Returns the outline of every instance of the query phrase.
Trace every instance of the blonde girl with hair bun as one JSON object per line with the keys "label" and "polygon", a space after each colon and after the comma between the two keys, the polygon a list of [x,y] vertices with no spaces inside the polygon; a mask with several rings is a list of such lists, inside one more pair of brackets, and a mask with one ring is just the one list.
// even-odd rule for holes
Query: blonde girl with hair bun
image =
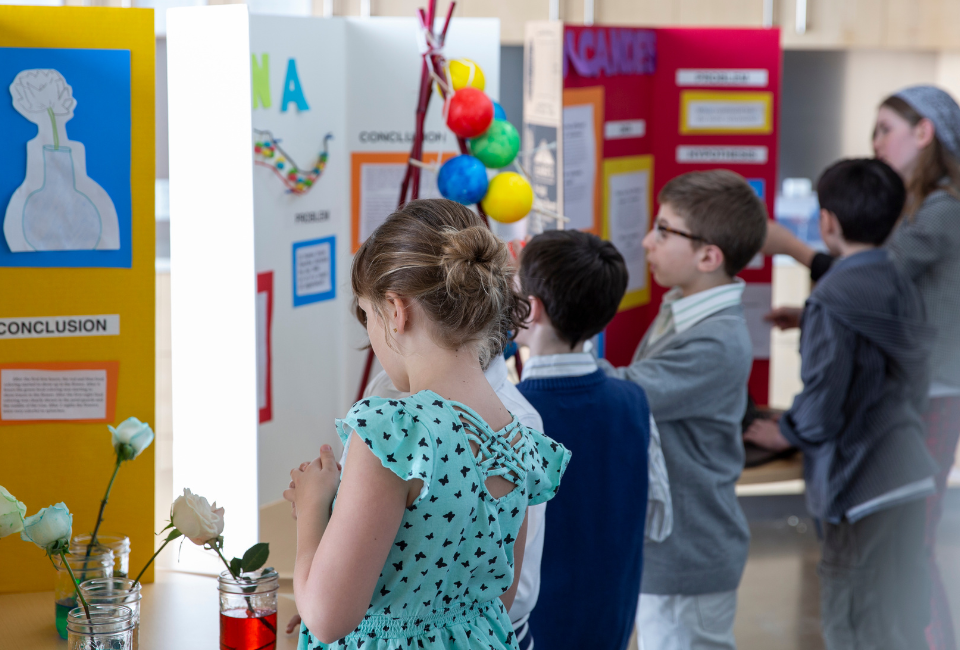
{"label": "blonde girl with hair bun", "polygon": [[369,397],[355,404],[335,426],[348,452],[341,472],[330,447],[324,444],[317,459],[291,471],[291,488],[283,495],[295,504],[297,515],[297,556],[294,577],[295,598],[302,621],[299,648],[397,649],[516,648],[516,640],[507,612],[516,594],[526,534],[526,508],[553,498],[570,457],[569,450],[524,425],[505,409],[482,371],[489,360],[501,350],[529,312],[529,305],[516,293],[506,245],[494,236],[475,214],[460,204],[440,199],[412,201],[390,216],[361,247],[354,258],[351,280],[358,320],[366,327],[371,346],[395,387],[412,395],[403,399]]}

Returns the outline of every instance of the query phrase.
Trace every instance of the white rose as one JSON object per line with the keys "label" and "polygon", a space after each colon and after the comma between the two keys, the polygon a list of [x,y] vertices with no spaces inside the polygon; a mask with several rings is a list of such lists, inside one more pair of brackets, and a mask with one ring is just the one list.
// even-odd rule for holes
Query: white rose
{"label": "white rose", "polygon": [[222,534],[224,526],[224,508],[217,508],[215,501],[212,507],[206,498],[193,494],[190,490],[185,488],[184,494],[176,499],[171,508],[171,520],[175,528],[194,543],[200,545],[214,541]]}
{"label": "white rose", "polygon": [[130,417],[115,428],[107,425],[112,435],[112,445],[122,460],[132,460],[151,444],[155,436],[151,428],[145,423],[140,422],[137,418]]}
{"label": "white rose", "polygon": [[24,527],[21,534],[21,540],[32,542],[41,548],[49,552],[60,546],[67,548],[72,532],[72,515],[65,504],[61,502],[55,505],[41,509],[37,514],[24,518]]}
{"label": "white rose", "polygon": [[19,501],[2,486],[0,486],[0,538],[22,531],[24,523],[24,518],[26,511],[26,505]]}
{"label": "white rose", "polygon": [[76,102],[72,97],[72,89],[58,71],[51,69],[33,69],[21,71],[10,86],[11,93],[14,97],[14,104],[22,112],[31,112],[31,113],[52,111],[56,115],[68,115],[75,106]]}

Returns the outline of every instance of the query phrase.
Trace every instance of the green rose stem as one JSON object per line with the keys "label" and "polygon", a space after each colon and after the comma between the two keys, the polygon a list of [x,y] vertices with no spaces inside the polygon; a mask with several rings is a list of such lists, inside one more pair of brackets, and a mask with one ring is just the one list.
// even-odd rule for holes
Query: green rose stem
{"label": "green rose stem", "polygon": [[109,496],[123,460],[122,456],[118,452],[116,465],[101,504],[95,527],[91,536],[91,539],[86,552],[86,556],[88,559],[97,542],[97,535],[102,522],[105,508],[108,502]]}
{"label": "green rose stem", "polygon": [[[210,544],[223,562],[231,576],[237,581],[241,580],[240,576],[235,573],[234,572],[216,544]],[[247,603],[247,609],[250,614],[254,614],[254,610],[252,606],[252,603],[249,597],[244,597]]]}
{"label": "green rose stem", "polygon": [[47,110],[53,129],[54,149],[57,150],[59,149],[59,143],[58,132],[54,113],[50,107],[48,107]]}
{"label": "green rose stem", "polygon": [[[247,610],[250,615],[250,618],[254,618],[258,620],[272,632],[276,632],[275,628],[267,621],[263,618],[254,616],[255,612],[252,606],[252,602],[249,596],[243,596],[247,604]],[[216,552],[226,567],[231,576],[236,580],[241,581],[241,577],[235,573],[225,558],[216,544],[216,540],[210,540],[214,542],[210,545]]]}
{"label": "green rose stem", "polygon": [[68,561],[66,556],[68,552],[64,549],[60,549],[60,554],[62,561],[68,572],[75,586],[77,595],[83,607],[88,620],[90,620],[90,614],[89,607],[79,588],[79,582],[76,578]]}
{"label": "green rose stem", "polygon": [[161,546],[151,557],[143,568],[139,573],[134,581],[133,588],[138,584],[140,579],[144,573],[150,565],[159,554],[173,539],[167,538]]}

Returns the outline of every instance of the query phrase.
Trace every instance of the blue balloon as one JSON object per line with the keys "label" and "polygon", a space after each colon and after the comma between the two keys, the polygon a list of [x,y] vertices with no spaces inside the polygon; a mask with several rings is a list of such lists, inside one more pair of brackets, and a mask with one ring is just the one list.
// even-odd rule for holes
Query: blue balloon
{"label": "blue balloon", "polygon": [[488,186],[486,169],[482,162],[473,156],[469,155],[459,155],[443,164],[437,178],[438,189],[444,198],[466,205],[476,204],[485,196]]}
{"label": "blue balloon", "polygon": [[494,110],[494,120],[507,120],[506,114],[504,110],[501,105],[497,102],[493,102]]}

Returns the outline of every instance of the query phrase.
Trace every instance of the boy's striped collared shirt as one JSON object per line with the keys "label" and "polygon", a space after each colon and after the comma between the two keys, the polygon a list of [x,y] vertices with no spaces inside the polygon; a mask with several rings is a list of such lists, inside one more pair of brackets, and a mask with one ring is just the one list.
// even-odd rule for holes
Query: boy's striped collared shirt
{"label": "boy's striped collared shirt", "polygon": [[745,282],[739,278],[734,278],[734,282],[700,292],[684,298],[679,288],[673,288],[664,295],[659,313],[652,327],[649,344],[653,343],[664,335],[671,332],[682,333],[705,318],[719,311],[741,303]]}

